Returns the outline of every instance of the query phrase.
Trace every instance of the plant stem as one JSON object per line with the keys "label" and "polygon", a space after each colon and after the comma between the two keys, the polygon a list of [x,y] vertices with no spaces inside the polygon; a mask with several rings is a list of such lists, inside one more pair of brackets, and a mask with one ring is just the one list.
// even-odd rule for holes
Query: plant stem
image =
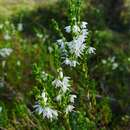
{"label": "plant stem", "polygon": [[70,127],[69,118],[68,120],[67,116],[64,116],[64,121],[63,121],[65,129],[66,130],[71,130],[71,125]]}

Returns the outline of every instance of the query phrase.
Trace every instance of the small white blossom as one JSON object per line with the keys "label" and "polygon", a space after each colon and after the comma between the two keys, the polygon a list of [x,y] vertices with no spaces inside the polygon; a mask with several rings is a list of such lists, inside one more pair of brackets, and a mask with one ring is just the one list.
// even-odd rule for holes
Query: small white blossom
{"label": "small white blossom", "polygon": [[75,40],[74,40],[68,44],[69,48],[71,53],[74,54],[78,57],[80,57],[82,54],[85,48],[85,43],[84,45],[82,41],[81,40],[83,39],[77,39]]}
{"label": "small white blossom", "polygon": [[69,33],[71,32],[71,26],[66,26],[65,29],[66,32]]}
{"label": "small white blossom", "polygon": [[5,58],[11,54],[13,50],[10,48],[4,48],[0,49],[0,56],[4,58]]}
{"label": "small white blossom", "polygon": [[62,95],[60,94],[56,96],[56,101],[59,102],[61,101]]}
{"label": "small white blossom", "polygon": [[51,119],[49,120],[56,119],[57,119],[58,115],[58,114],[57,110],[52,109],[48,107],[47,107],[43,109],[43,117],[46,118]]}
{"label": "small white blossom", "polygon": [[61,88],[64,93],[68,90],[70,89],[67,87],[70,87],[70,83],[69,85],[70,80],[69,82],[70,77],[64,77],[62,83],[62,88]]}
{"label": "small white blossom", "polygon": [[36,112],[40,115],[42,114],[44,119],[45,118],[52,120],[51,121],[54,119],[57,119],[58,115],[58,114],[57,110],[52,109],[48,107],[43,107],[39,104],[36,104],[34,107]]}
{"label": "small white blossom", "polygon": [[43,107],[38,103],[40,102],[36,102],[36,103],[33,107],[35,110],[39,115],[43,112]]}
{"label": "small white blossom", "polygon": [[61,87],[62,87],[62,81],[58,79],[55,79],[52,83],[52,85],[56,87],[56,88]]}
{"label": "small white blossom", "polygon": [[74,103],[75,98],[77,98],[77,96],[75,95],[70,95],[70,102],[73,103]]}
{"label": "small white blossom", "polygon": [[71,63],[71,61],[67,58],[66,58],[63,63],[67,65],[70,65]]}
{"label": "small white blossom", "polygon": [[88,23],[86,22],[82,22],[81,24],[81,28],[84,29],[86,29]]}
{"label": "small white blossom", "polygon": [[91,54],[96,54],[95,51],[97,50],[93,47],[89,47],[88,49],[88,53]]}
{"label": "small white blossom", "polygon": [[80,64],[75,60],[71,60],[67,58],[66,58],[63,63],[70,66],[71,67],[76,67],[77,64]]}
{"label": "small white blossom", "polygon": [[80,42],[82,44],[85,42],[86,38],[87,33],[86,35],[85,31],[83,35],[79,35],[76,40],[78,41],[76,42]]}
{"label": "small white blossom", "polygon": [[65,49],[65,44],[63,40],[64,39],[61,39],[57,40],[57,42],[61,49]]}
{"label": "small white blossom", "polygon": [[52,82],[52,85],[56,87],[57,89],[59,86],[59,89],[60,87],[63,92],[64,93],[68,90],[69,90],[70,83],[69,85],[70,80],[69,82],[70,77],[63,77],[63,79],[62,80],[56,79]]}
{"label": "small white blossom", "polygon": [[80,29],[78,25],[74,25],[73,28],[73,32],[75,33],[80,32]]}
{"label": "small white blossom", "polygon": [[68,105],[65,110],[65,112],[67,115],[70,111],[71,113],[75,107],[72,105]]}
{"label": "small white blossom", "polygon": [[76,60],[72,60],[70,64],[71,67],[76,67],[77,64],[79,64]]}
{"label": "small white blossom", "polygon": [[86,38],[88,34],[89,33],[87,29],[83,29],[82,31],[82,35]]}

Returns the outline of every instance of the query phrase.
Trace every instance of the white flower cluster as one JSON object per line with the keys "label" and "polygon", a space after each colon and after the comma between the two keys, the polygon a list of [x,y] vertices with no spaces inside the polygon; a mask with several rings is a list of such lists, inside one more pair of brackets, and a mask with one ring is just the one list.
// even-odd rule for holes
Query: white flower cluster
{"label": "white flower cluster", "polygon": [[[70,80],[69,82],[70,78],[71,77],[65,77],[63,76],[63,72],[61,71],[60,70],[58,79],[55,79],[52,83],[52,85],[56,87],[56,88],[60,88],[60,90],[58,96],[56,98],[57,101],[60,102],[62,98],[63,95],[64,97],[64,94],[68,91],[66,90],[71,90],[68,88],[72,85],[70,85]],[[70,103],[72,104],[67,105],[64,111],[66,114],[67,114],[72,111],[75,107],[73,106],[75,98],[77,98],[77,96],[73,94],[74,95],[70,95]]]}
{"label": "white flower cluster", "polygon": [[70,112],[72,112],[74,108],[75,108],[73,104],[74,104],[75,98],[77,98],[77,96],[73,94],[74,95],[70,95],[70,103],[72,104],[70,104],[66,107],[65,112],[67,114]]}
{"label": "white flower cluster", "polygon": [[61,89],[59,90],[59,94],[57,95],[56,100],[60,102],[62,98],[63,95],[69,90],[70,90],[70,85],[71,87],[70,82],[70,77],[68,77],[64,76],[62,71],[60,69],[58,78],[52,81],[52,85],[56,88],[57,88]]}
{"label": "white flower cluster", "polygon": [[[88,45],[86,45],[86,41],[88,34],[87,24],[86,22],[82,22],[79,26],[79,24],[75,24],[74,26],[69,26],[65,27],[65,31],[68,33],[72,33],[73,37],[73,40],[68,42],[65,38],[57,40],[57,43],[59,47],[61,53],[62,63],[71,67],[75,67],[79,64],[78,59],[79,57],[80,59],[86,49],[86,53],[89,54],[95,54],[95,48],[91,47]],[[64,109],[59,111],[62,112],[65,114],[69,114],[68,113],[73,111],[75,107],[74,106],[74,102],[77,97],[75,94],[72,94],[71,89],[71,82],[70,80],[71,78],[67,76],[64,76],[62,69],[63,68],[60,68],[56,71],[58,71],[58,77],[53,80],[51,80],[51,84],[53,88],[57,91],[54,99],[60,104],[58,105],[62,105],[62,101],[64,103],[63,108]],[[44,118],[47,118],[51,120],[53,119],[57,119],[59,110],[53,109],[52,109],[53,107],[49,104],[47,103],[51,100],[45,96],[47,95],[44,91],[41,95],[42,99],[40,101],[42,102],[37,102],[35,106],[34,107],[38,113],[38,114],[42,114]],[[41,79],[42,77],[43,81],[48,82],[48,74],[47,74],[44,72],[42,72]],[[51,51],[52,49],[50,48],[47,49]],[[49,83],[50,85],[50,80]]]}
{"label": "white flower cluster", "polygon": [[[52,109],[52,107],[49,103],[50,98],[47,98],[47,92],[45,91],[43,91],[41,95],[38,97],[39,99],[34,106],[35,110],[38,114],[43,116],[43,118],[46,118],[51,120],[52,121],[53,119],[57,119],[58,115],[58,110],[54,109]],[[54,79],[52,82],[52,86],[53,86],[57,89],[58,93],[58,94],[55,98],[57,102],[57,103],[61,103],[61,101],[63,97],[68,92],[70,92],[70,77],[68,77],[64,76],[64,75],[61,68],[59,69],[58,70],[58,78]],[[73,104],[74,104],[75,97],[76,99],[77,97],[77,96],[73,94],[69,94],[68,96],[69,100],[66,107],[65,107],[63,111],[66,115],[67,114],[72,111],[73,111],[74,107],[75,108]],[[47,74],[44,72],[42,72],[42,77],[40,78],[44,79],[45,82],[47,79],[48,74]],[[69,105],[68,103],[70,103]]]}
{"label": "white flower cluster", "polygon": [[36,113],[37,111],[39,115],[42,114],[44,119],[45,118],[52,120],[51,121],[54,119],[57,119],[58,115],[58,114],[57,110],[53,109],[52,109],[49,107],[43,107],[38,103],[34,106]]}
{"label": "white flower cluster", "polygon": [[57,119],[58,115],[58,114],[57,110],[50,108],[47,102],[48,98],[47,100],[46,93],[43,91],[41,95],[41,101],[42,102],[43,100],[43,106],[42,103],[40,103],[40,101],[36,102],[36,104],[34,106],[36,112],[40,115],[42,114],[43,118],[46,118],[51,120],[52,122],[53,119]]}
{"label": "white flower cluster", "polygon": [[[79,64],[77,60],[77,58],[80,58],[83,54],[84,51],[86,47],[86,43],[85,42],[88,35],[87,22],[82,22],[81,25],[77,25],[77,24],[72,27],[71,26],[67,26],[66,25],[65,30],[67,33],[71,33],[71,32],[75,34],[77,36],[74,36],[72,41],[68,42],[64,41],[66,40],[61,39],[57,40],[58,45],[59,45],[61,50],[63,54],[63,57],[62,57],[64,61],[62,62],[65,64],[70,66],[71,67],[76,67],[77,64]],[[96,49],[92,47],[90,47],[87,49],[87,53],[91,54],[95,54],[95,51]],[[70,56],[70,53],[72,57],[76,57],[72,59]],[[67,48],[69,49],[66,49]]]}
{"label": "white flower cluster", "polygon": [[6,58],[7,57],[12,53],[13,49],[9,48],[3,48],[1,49],[0,50],[0,55],[2,58]]}
{"label": "white flower cluster", "polygon": [[64,72],[60,71],[60,76],[52,82],[52,85],[56,87],[56,88],[60,88],[63,93],[66,93],[67,90],[69,90],[70,84],[70,80],[69,82],[70,77],[66,77],[66,75],[64,78],[63,73]]}

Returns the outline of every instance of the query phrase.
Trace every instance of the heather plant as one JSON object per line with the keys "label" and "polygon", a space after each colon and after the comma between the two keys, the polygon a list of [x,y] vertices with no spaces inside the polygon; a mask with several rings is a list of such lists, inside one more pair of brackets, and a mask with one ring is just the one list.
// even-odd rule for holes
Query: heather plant
{"label": "heather plant", "polygon": [[[113,31],[106,26],[104,12],[100,6],[92,3],[97,1],[88,0],[87,2],[84,0],[60,0],[54,5],[43,7],[41,6],[30,12],[25,11],[18,13],[16,17],[4,21],[0,21],[0,103],[0,129],[17,130],[67,130],[119,130],[125,130],[130,124],[129,105],[130,101],[129,98],[130,56],[128,43],[129,43],[128,34],[123,35]],[[122,42],[127,44],[122,44]]]}
{"label": "heather plant", "polygon": [[[96,105],[95,95],[95,91],[93,87],[89,89],[91,83],[90,83],[88,74],[87,61],[87,57],[92,54],[95,54],[95,50],[96,50],[94,47],[90,46],[90,42],[89,38],[90,38],[89,32],[87,28],[88,23],[80,20],[80,13],[81,1],[79,0],[73,1],[75,0],[70,0],[72,1],[68,1],[69,9],[68,13],[69,17],[69,25],[67,25],[64,29],[66,37],[64,35],[59,27],[57,22],[53,20],[53,24],[55,29],[59,34],[60,38],[51,46],[52,50],[51,54],[54,60],[54,64],[53,73],[50,71],[45,72],[43,69],[36,64],[34,66],[33,72],[35,76],[36,82],[37,82],[35,87],[34,88],[33,94],[35,97],[35,103],[34,108],[36,113],[45,119],[50,121],[53,122],[54,120],[58,120],[62,119],[63,121],[62,123],[66,130],[71,130],[70,120],[69,118],[75,116],[78,114],[80,116],[77,118],[81,118],[79,122],[84,120],[87,123],[82,126],[78,126],[76,127],[75,125],[73,129],[79,129],[77,128],[84,129],[91,129],[95,127],[94,122],[90,122],[95,119],[89,119],[89,117],[93,118],[91,114],[94,110],[94,105]],[[82,106],[78,106],[77,101],[82,102],[83,105],[83,99],[79,99],[83,96],[85,96],[86,93],[87,95],[87,109],[88,115],[84,114],[86,113],[84,108],[82,109],[81,110]],[[82,81],[81,82],[78,78],[78,82],[74,81],[73,79],[74,79],[73,75],[68,73],[70,71],[74,71],[76,72],[81,71],[81,77]],[[77,91],[74,87],[74,83],[78,85]],[[85,91],[85,93],[82,92]],[[42,35],[37,35],[40,36]],[[73,116],[70,115],[72,114]]]}

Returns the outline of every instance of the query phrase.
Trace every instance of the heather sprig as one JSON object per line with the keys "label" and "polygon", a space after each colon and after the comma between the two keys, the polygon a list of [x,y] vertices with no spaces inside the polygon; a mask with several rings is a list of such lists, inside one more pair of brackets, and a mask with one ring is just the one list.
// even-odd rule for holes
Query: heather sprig
{"label": "heather sprig", "polygon": [[[86,76],[88,70],[87,69],[87,64],[83,63],[86,62],[84,57],[89,55],[91,54],[95,54],[95,48],[90,46],[88,42],[89,36],[89,32],[87,27],[88,23],[83,21],[80,21],[80,9],[81,1],[79,0],[73,1],[75,0],[70,0],[69,2],[68,0],[69,8],[69,25],[67,25],[64,29],[64,33],[61,31],[57,23],[53,19],[53,26],[54,24],[56,30],[60,35],[60,39],[56,40],[56,41],[52,46],[53,51],[49,54],[53,57],[54,61],[54,69],[53,67],[54,75],[49,72],[43,72],[45,71],[40,68],[36,65],[34,68],[34,72],[35,78],[37,82],[36,86],[38,89],[38,93],[34,95],[36,100],[34,107],[36,112],[44,118],[50,119],[51,121],[62,118],[65,119],[66,128],[69,130],[71,129],[69,123],[69,113],[76,112],[75,100],[79,97],[76,96],[78,95],[73,93],[73,83],[74,85],[73,77],[68,76],[64,69],[66,66],[71,69],[75,68],[77,70],[79,65],[83,70],[84,69],[84,75],[80,75],[85,77],[84,80],[88,81],[87,77]],[[89,99],[89,103],[91,106],[91,102],[90,100],[91,94],[88,87],[87,88],[87,96]],[[70,38],[66,37],[64,34],[70,35]],[[86,67],[82,68],[82,66]]]}

